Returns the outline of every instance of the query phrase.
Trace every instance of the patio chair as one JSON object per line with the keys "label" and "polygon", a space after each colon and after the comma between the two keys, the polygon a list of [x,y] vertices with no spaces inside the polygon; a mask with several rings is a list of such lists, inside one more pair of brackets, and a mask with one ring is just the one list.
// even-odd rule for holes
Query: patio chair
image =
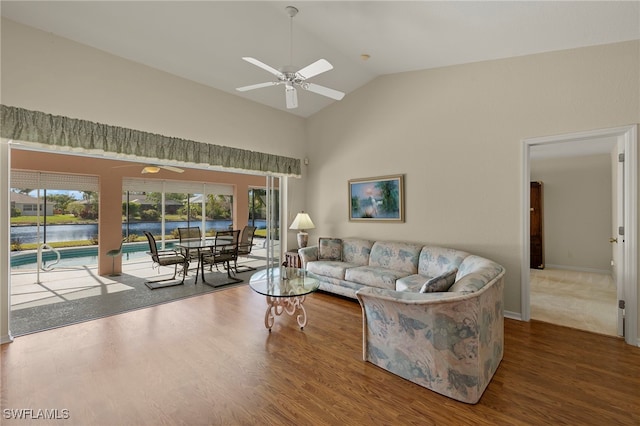
{"label": "patio chair", "polygon": [[[149,243],[150,254],[153,261],[152,267],[169,266],[174,265],[174,272],[173,277],[147,281],[144,283],[151,289],[161,288],[176,285],[183,285],[189,263],[189,259],[181,253],[175,250],[158,250],[157,248],[155,239],[151,233],[147,231],[143,231]],[[181,266],[182,280],[177,282],[176,278],[179,264]]]}
{"label": "patio chair", "polygon": [[[252,250],[253,244],[253,240],[255,232],[257,228],[254,226],[245,226],[243,229],[239,239],[238,248],[238,257],[243,256],[248,257]],[[237,257],[234,264],[234,268],[236,272],[241,272],[252,271],[256,270],[256,268],[246,265],[241,265],[242,270],[240,271],[237,262]]]}
{"label": "patio chair", "polygon": [[201,264],[203,280],[204,280],[204,268],[205,264],[214,265],[218,267],[221,263],[227,271],[227,276],[232,280],[236,282],[242,282],[242,280],[232,275],[235,275],[235,271],[231,264],[237,262],[238,250],[238,242],[240,231],[238,230],[230,230],[228,231],[220,231],[216,232],[214,244],[212,251],[208,253],[203,253],[201,257]]}
{"label": "patio chair", "polygon": [[[200,241],[202,237],[201,231],[199,227],[177,227],[179,242],[181,245],[183,242],[194,241]],[[195,259],[198,263],[197,262],[196,272],[199,267],[199,257],[200,259],[199,249],[194,250],[183,247],[180,248],[181,253],[191,261]],[[187,272],[185,270],[185,275]]]}

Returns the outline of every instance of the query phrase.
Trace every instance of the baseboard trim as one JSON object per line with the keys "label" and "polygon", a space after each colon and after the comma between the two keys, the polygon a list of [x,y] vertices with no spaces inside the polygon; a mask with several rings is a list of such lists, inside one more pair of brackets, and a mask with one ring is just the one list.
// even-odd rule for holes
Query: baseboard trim
{"label": "baseboard trim", "polygon": [[522,317],[521,313],[514,312],[508,311],[504,311],[504,317],[510,319],[522,321]]}
{"label": "baseboard trim", "polygon": [[13,342],[14,339],[12,335],[10,333],[1,337],[0,338],[0,344],[4,344]]}
{"label": "baseboard trim", "polygon": [[560,265],[550,264],[546,264],[545,267],[548,268],[566,270],[581,272],[598,273],[611,275],[612,271],[609,269],[603,269],[589,268],[573,266]]}

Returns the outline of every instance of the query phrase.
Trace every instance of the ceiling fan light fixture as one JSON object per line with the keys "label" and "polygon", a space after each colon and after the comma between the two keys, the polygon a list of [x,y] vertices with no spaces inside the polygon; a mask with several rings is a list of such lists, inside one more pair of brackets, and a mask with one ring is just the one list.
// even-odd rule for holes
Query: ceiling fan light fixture
{"label": "ceiling fan light fixture", "polygon": [[142,171],[143,174],[149,173],[150,174],[154,174],[159,173],[160,169],[160,167],[151,165],[147,166],[145,166]]}

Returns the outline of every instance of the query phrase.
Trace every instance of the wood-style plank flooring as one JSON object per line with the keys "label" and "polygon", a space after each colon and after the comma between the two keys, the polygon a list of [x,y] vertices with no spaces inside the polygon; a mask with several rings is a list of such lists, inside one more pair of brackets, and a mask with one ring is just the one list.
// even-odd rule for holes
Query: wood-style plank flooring
{"label": "wood-style plank flooring", "polygon": [[[309,323],[302,332],[290,316],[277,317],[271,334],[264,328],[265,299],[244,286],[71,326],[20,337],[1,348],[1,424],[128,425],[366,425],[557,425],[636,425],[640,424],[640,348],[626,345],[622,340],[539,322],[505,321],[505,356],[478,405],[469,405],[446,398],[362,361],[361,310],[357,302],[317,292],[306,299]],[[68,420],[9,420],[8,414],[20,409],[53,410],[70,415]]]}

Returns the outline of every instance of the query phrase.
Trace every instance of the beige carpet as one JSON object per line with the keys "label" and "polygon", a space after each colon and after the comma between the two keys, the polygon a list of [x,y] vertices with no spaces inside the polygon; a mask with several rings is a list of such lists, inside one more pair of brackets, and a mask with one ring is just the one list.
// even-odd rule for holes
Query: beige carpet
{"label": "beige carpet", "polygon": [[533,319],[574,328],[613,336],[617,336],[617,297],[615,284],[609,274],[590,273],[547,268],[543,270],[530,270],[530,295],[531,317]]}

